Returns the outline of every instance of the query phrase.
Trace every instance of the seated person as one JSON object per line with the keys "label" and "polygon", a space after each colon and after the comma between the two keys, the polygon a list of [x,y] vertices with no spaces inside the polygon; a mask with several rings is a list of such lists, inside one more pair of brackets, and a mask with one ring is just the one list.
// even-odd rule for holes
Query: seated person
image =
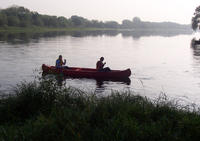
{"label": "seated person", "polygon": [[66,64],[66,60],[65,58],[63,63],[62,56],[63,55],[59,55],[59,57],[56,61],[56,66],[55,64],[56,68],[69,68],[67,66],[63,66]]}
{"label": "seated person", "polygon": [[104,59],[104,57],[99,58],[101,59],[96,63],[96,69],[99,71],[108,72],[106,71],[111,71],[109,67],[104,68],[104,66],[106,63],[107,62],[103,63]]}

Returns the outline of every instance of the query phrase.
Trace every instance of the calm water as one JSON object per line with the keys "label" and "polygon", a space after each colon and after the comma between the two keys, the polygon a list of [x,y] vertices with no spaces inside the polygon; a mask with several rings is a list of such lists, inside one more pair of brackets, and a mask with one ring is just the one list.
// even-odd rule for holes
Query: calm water
{"label": "calm water", "polygon": [[[100,34],[94,33],[81,36],[81,34],[71,34],[48,37],[40,37],[36,35],[30,39],[23,35],[18,38],[7,36],[8,40],[0,41],[0,91],[9,91],[10,89],[21,81],[32,81],[41,69],[42,63],[53,65],[59,54],[63,54],[63,58],[66,58],[68,66],[88,67],[95,68],[96,61],[103,55],[108,66],[113,69],[124,69],[129,68],[132,70],[132,74],[130,78],[131,82],[129,85],[123,82],[112,82],[110,81],[98,82],[92,79],[65,79],[64,84],[93,92],[95,91],[99,94],[107,94],[114,90],[118,90],[122,91],[126,90],[130,90],[140,94],[151,98],[156,97],[162,92],[166,93],[166,95],[172,98],[176,98],[195,103],[200,104],[200,50],[190,48],[190,42],[194,35],[187,34],[183,35],[174,34],[172,35],[143,35],[130,36],[130,34],[113,33],[109,34],[102,33]],[[22,42],[21,39],[25,39]]]}

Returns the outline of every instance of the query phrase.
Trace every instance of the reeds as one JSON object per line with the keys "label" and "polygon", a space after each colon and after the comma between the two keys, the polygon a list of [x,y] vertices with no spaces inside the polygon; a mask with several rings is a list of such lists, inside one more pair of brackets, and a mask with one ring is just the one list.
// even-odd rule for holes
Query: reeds
{"label": "reeds", "polygon": [[132,140],[159,141],[179,140],[184,141],[199,140],[200,134],[200,117],[198,111],[192,111],[180,108],[180,106],[171,101],[170,101],[163,96],[156,101],[153,101],[135,94],[132,92],[114,92],[110,95],[105,97],[100,97],[93,94],[69,87],[60,86],[53,80],[41,80],[28,83],[23,83],[17,86],[11,96],[0,100],[0,140],[12,141],[15,140],[30,140],[37,141],[41,140],[54,141],[78,140],[89,141],[128,141]]}

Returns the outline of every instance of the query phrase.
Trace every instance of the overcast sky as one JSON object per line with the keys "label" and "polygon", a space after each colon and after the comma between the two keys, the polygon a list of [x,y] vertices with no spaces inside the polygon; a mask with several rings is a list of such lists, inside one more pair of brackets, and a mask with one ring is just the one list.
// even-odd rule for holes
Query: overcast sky
{"label": "overcast sky", "polygon": [[187,24],[189,24],[193,15],[195,8],[200,4],[200,0],[0,0],[0,8],[6,8],[12,5],[17,5],[26,7],[32,11],[36,11],[42,14],[54,15],[59,16],[64,16],[68,18],[74,15],[79,15],[91,20],[92,19],[102,20],[103,21],[114,20],[120,23],[124,19],[128,19],[132,20],[136,16],[141,18],[141,20],[148,21],[155,21],[160,22],[165,21],[169,21]]}

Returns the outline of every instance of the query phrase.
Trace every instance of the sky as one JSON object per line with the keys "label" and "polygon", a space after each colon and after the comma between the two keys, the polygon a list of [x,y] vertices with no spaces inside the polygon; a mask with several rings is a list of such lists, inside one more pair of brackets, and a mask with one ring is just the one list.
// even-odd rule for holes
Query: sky
{"label": "sky", "polygon": [[6,8],[13,5],[23,6],[27,8],[32,11],[36,11],[41,14],[53,15],[58,16],[63,16],[69,19],[72,15],[76,15],[84,17],[90,20],[93,19],[104,21],[114,20],[120,23],[125,19],[131,20],[135,17],[140,17],[141,21],[146,21],[159,22],[168,21],[175,22],[185,24],[190,24],[195,8],[200,5],[200,0],[0,0],[0,8]]}

